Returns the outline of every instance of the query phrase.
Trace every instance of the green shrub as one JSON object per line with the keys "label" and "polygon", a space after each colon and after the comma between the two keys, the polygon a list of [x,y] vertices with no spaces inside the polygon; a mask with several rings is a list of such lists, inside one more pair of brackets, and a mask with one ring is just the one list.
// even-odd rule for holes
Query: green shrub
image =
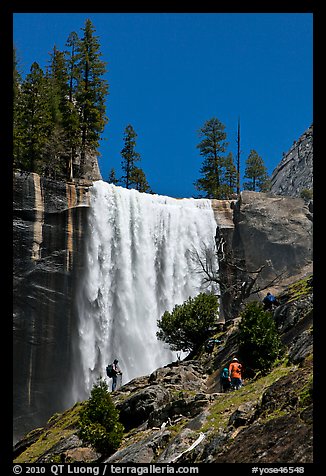
{"label": "green shrub", "polygon": [[79,422],[80,430],[80,437],[84,443],[90,443],[97,451],[103,455],[111,455],[119,446],[123,436],[124,427],[119,421],[119,412],[115,407],[110,396],[106,382],[98,378],[98,382],[94,385],[89,398],[80,412],[80,418]]}
{"label": "green shrub", "polygon": [[313,197],[313,190],[311,189],[303,189],[300,194],[300,197],[306,201],[308,201],[312,199]]}
{"label": "green shrub", "polygon": [[241,320],[239,326],[239,351],[244,362],[250,367],[256,370],[266,370],[271,368],[277,358],[281,356],[283,352],[283,347],[272,315],[269,311],[264,311],[262,304],[257,301],[248,304],[241,314]]}
{"label": "green shrub", "polygon": [[169,344],[170,348],[175,351],[194,351],[198,349],[210,335],[210,329],[216,322],[219,301],[217,296],[213,294],[200,293],[197,297],[189,299],[181,305],[176,305],[171,313],[166,311],[157,323],[159,330],[157,334],[158,339],[163,341]]}

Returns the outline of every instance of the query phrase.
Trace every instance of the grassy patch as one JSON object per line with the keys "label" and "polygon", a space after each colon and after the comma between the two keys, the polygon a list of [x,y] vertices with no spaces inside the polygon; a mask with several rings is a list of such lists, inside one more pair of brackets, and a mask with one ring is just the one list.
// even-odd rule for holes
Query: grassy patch
{"label": "grassy patch", "polygon": [[200,431],[204,432],[217,431],[221,428],[226,428],[231,414],[242,404],[255,401],[258,403],[264,391],[272,384],[280,378],[294,370],[292,367],[282,365],[275,368],[267,375],[248,383],[238,390],[223,394],[210,408],[210,415]]}
{"label": "grassy patch", "polygon": [[302,410],[308,406],[312,403],[313,395],[312,396],[313,390],[313,377],[312,375],[302,389],[299,395],[299,405]]}
{"label": "grassy patch", "polygon": [[288,302],[292,302],[297,300],[306,295],[307,295],[312,292],[311,280],[312,276],[309,276],[289,286],[288,291]]}
{"label": "grassy patch", "polygon": [[56,414],[51,417],[37,441],[30,446],[13,461],[16,463],[31,463],[35,462],[45,453],[55,446],[59,441],[69,437],[76,432],[78,426],[79,412],[83,404],[78,402],[75,406],[61,414]]}

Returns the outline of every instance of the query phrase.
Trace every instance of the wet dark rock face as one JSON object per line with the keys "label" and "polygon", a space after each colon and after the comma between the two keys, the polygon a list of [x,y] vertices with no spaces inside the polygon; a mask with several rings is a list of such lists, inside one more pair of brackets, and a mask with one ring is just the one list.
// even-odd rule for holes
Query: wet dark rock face
{"label": "wet dark rock face", "polygon": [[13,216],[13,364],[14,394],[14,437],[19,437],[32,428],[43,424],[53,413],[64,409],[70,402],[66,400],[65,388],[71,376],[70,372],[71,368],[76,321],[74,306],[74,293],[78,276],[82,268],[82,247],[84,239],[85,222],[89,196],[88,187],[51,181],[40,177],[35,174],[22,174],[18,173],[14,175]]}

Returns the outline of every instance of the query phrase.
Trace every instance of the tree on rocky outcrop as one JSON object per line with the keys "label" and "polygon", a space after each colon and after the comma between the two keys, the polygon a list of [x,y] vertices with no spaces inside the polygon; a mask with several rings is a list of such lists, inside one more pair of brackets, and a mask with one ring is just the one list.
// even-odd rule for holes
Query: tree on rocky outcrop
{"label": "tree on rocky outcrop", "polygon": [[209,293],[200,293],[197,297],[189,299],[181,305],[177,305],[173,308],[172,312],[166,311],[161,318],[157,322],[158,327],[157,338],[167,343],[173,351],[196,352],[199,348],[211,334],[211,329],[216,323],[218,315],[219,300],[215,294]]}
{"label": "tree on rocky outcrop", "polygon": [[237,164],[236,168],[237,178],[236,182],[237,182],[236,188],[237,196],[241,195],[240,194],[240,157],[241,153],[240,142],[240,118],[238,119],[237,136],[237,141],[236,139],[237,145]]}
{"label": "tree on rocky outcrop", "polygon": [[119,421],[119,413],[112,401],[106,382],[100,378],[93,387],[90,398],[86,402],[80,413],[80,418],[79,422],[80,430],[79,435],[83,442],[91,444],[95,449],[103,455],[108,455],[113,453],[119,446],[122,440],[124,428]]}
{"label": "tree on rocky outcrop", "polygon": [[199,131],[199,136],[201,140],[197,147],[200,151],[200,155],[204,158],[200,172],[203,176],[193,183],[198,191],[204,192],[204,198],[215,199],[223,199],[224,197],[221,187],[223,184],[222,180],[223,168],[225,165],[225,159],[224,155],[227,147],[225,127],[217,118],[213,117],[213,118],[205,122],[204,126]]}
{"label": "tree on rocky outcrop", "polygon": [[51,133],[45,142],[41,153],[42,163],[41,171],[43,175],[56,179],[65,178],[67,173],[67,155],[68,139],[63,128],[56,124],[52,126]]}
{"label": "tree on rocky outcrop", "polygon": [[78,36],[76,32],[71,32],[68,37],[66,45],[69,49],[66,52],[67,67],[68,81],[68,96],[69,102],[73,102],[77,85],[78,74],[77,63],[77,52],[78,40],[79,42]]}
{"label": "tree on rocky outcrop", "polygon": [[79,113],[75,97],[78,83],[77,45],[79,40],[76,31],[69,34],[66,44],[68,49],[65,53],[67,73],[68,98],[67,105],[67,112],[64,118],[65,126],[65,130],[67,131],[68,143],[67,147],[68,153],[67,176],[69,180],[72,180],[74,175],[73,165],[77,156],[77,151],[80,150],[81,143],[80,122]]}
{"label": "tree on rocky outcrop", "polygon": [[251,150],[249,155],[246,161],[246,166],[244,178],[250,180],[244,183],[244,189],[252,191],[265,192],[270,189],[270,183],[267,171],[262,158],[255,150]]}
{"label": "tree on rocky outcrop", "polygon": [[80,128],[81,134],[80,177],[85,173],[86,159],[87,153],[96,150],[99,144],[100,136],[108,120],[105,114],[105,101],[108,90],[108,86],[107,82],[103,77],[106,71],[105,63],[101,59],[100,45],[97,37],[94,35],[95,29],[91,21],[87,19],[82,30],[84,33],[83,37],[78,41],[76,51],[77,73],[77,82],[75,95],[76,103],[79,113]]}
{"label": "tree on rocky outcrop", "polygon": [[226,157],[224,162],[223,177],[223,182],[220,188],[221,195],[225,200],[234,198],[234,191],[237,186],[237,170],[235,165],[233,155],[231,151]]}
{"label": "tree on rocky outcrop", "polygon": [[111,168],[108,178],[108,183],[110,183],[114,185],[118,185],[119,183],[119,181],[117,177],[116,178],[116,173],[114,168]]}
{"label": "tree on rocky outcrop", "polygon": [[68,168],[69,156],[69,139],[71,131],[70,128],[70,112],[68,98],[68,85],[67,81],[68,77],[65,57],[64,53],[60,51],[54,46],[46,76],[47,86],[47,97],[51,118],[51,127],[42,152],[42,171],[44,175],[55,178],[66,177]]}
{"label": "tree on rocky outcrop", "polygon": [[46,78],[42,69],[37,62],[34,62],[30,68],[30,72],[26,77],[21,86],[20,105],[20,112],[19,116],[20,124],[19,130],[21,131],[19,152],[14,161],[20,169],[42,174],[42,164],[43,160],[42,155],[44,146],[50,134],[52,125],[52,118],[48,94],[48,84]]}
{"label": "tree on rocky outcrop", "polygon": [[75,32],[70,33],[66,44],[68,51],[61,52],[54,46],[49,66],[46,75],[36,61],[32,65],[29,73],[23,81],[18,71],[16,56],[14,50],[13,81],[13,127],[13,152],[15,168],[54,177],[60,176],[72,180],[74,175],[85,177],[88,172],[89,164],[96,154],[101,134],[107,121],[105,113],[105,101],[108,90],[107,81],[102,78],[107,69],[101,58],[99,39],[94,35],[95,30],[90,20],[86,19],[83,36],[80,40]]}
{"label": "tree on rocky outcrop", "polygon": [[136,166],[135,163],[141,160],[140,154],[135,150],[136,145],[136,141],[137,135],[132,125],[130,124],[126,126],[124,133],[124,146],[121,152],[122,159],[121,164],[122,169],[124,173],[121,179],[123,186],[128,189],[130,188],[132,181],[132,175],[133,171]]}
{"label": "tree on rocky outcrop", "polygon": [[13,53],[13,159],[14,167],[19,168],[21,160],[21,156],[23,151],[23,140],[24,132],[22,126],[22,109],[21,98],[22,100],[21,87],[22,79],[19,67],[16,48],[14,46]]}
{"label": "tree on rocky outcrop", "polygon": [[131,186],[140,192],[145,193],[153,193],[147,181],[146,176],[144,172],[141,168],[135,167],[134,167],[131,174]]}
{"label": "tree on rocky outcrop", "polygon": [[137,134],[131,124],[126,126],[124,133],[124,146],[121,152],[122,159],[121,163],[121,167],[124,173],[124,174],[119,181],[126,189],[133,188],[139,191],[139,192],[152,193],[151,188],[148,183],[144,172],[141,168],[136,166],[136,163],[141,161],[141,157],[139,153],[135,151]]}

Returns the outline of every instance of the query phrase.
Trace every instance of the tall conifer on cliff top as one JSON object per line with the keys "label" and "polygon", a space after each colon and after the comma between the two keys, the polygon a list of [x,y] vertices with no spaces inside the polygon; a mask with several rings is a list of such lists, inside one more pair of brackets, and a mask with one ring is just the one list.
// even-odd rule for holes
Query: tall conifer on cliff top
{"label": "tall conifer on cliff top", "polygon": [[81,142],[81,165],[80,176],[84,174],[85,170],[86,154],[95,150],[99,146],[100,135],[103,131],[108,119],[105,114],[105,99],[108,92],[108,86],[107,82],[103,77],[106,71],[105,63],[101,59],[100,45],[97,37],[94,35],[95,29],[91,21],[88,18],[83,29],[84,35],[78,42],[76,50],[77,77],[76,96],[76,101],[80,116]]}
{"label": "tall conifer on cliff top", "polygon": [[135,151],[136,142],[137,134],[134,129],[130,124],[126,126],[124,133],[124,146],[121,152],[122,159],[121,164],[122,169],[124,173],[122,180],[123,185],[128,189],[130,188],[133,182],[133,177],[132,177],[135,167],[136,169],[135,163],[141,160],[140,154]]}
{"label": "tall conifer on cliff top", "polygon": [[23,132],[22,141],[22,146],[19,161],[19,168],[42,174],[43,169],[42,160],[43,149],[51,130],[52,125],[51,118],[52,120],[48,97],[48,84],[43,71],[37,62],[34,62],[31,67],[30,72],[26,77],[21,86],[21,98],[20,105],[21,109],[20,116],[20,127]]}
{"label": "tall conifer on cliff top", "polygon": [[255,150],[251,150],[249,155],[246,161],[246,166],[244,178],[250,179],[244,183],[244,189],[246,190],[263,192],[269,190],[270,186],[269,178],[267,173],[267,169],[264,164],[262,157],[258,155],[258,154]]}
{"label": "tall conifer on cliff top", "polygon": [[223,198],[222,180],[223,168],[225,165],[225,158],[223,154],[225,153],[227,145],[226,138],[225,127],[217,118],[213,117],[213,118],[205,122],[204,126],[199,130],[199,135],[201,142],[196,146],[200,151],[200,155],[204,158],[200,172],[203,176],[194,183],[197,190],[204,192],[204,198],[215,199]]}

